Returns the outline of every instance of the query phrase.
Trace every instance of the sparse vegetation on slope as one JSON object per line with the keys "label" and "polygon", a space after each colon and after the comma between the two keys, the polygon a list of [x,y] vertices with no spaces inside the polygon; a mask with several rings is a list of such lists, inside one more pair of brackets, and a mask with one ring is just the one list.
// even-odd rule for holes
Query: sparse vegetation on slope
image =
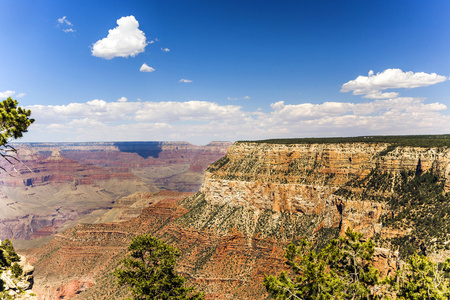
{"label": "sparse vegetation on slope", "polygon": [[285,256],[288,265],[295,277],[291,279],[286,272],[282,272],[278,277],[265,275],[264,284],[268,292],[276,299],[380,299],[373,290],[379,283],[379,271],[369,263],[374,253],[374,244],[370,239],[363,241],[361,234],[348,229],[343,237],[330,241],[328,245],[319,252],[312,250],[311,244],[302,238],[298,247],[293,244],[288,245]]}
{"label": "sparse vegetation on slope", "polygon": [[444,181],[436,174],[430,171],[422,173],[418,171],[402,171],[398,173],[384,172],[374,169],[367,177],[351,181],[334,193],[337,195],[352,200],[368,200],[388,203],[389,210],[382,216],[381,221],[384,227],[401,230],[405,234],[397,237],[387,238],[378,235],[374,238],[384,245],[398,249],[402,257],[406,257],[416,252],[428,253],[446,247],[450,233],[450,225],[446,217],[450,215],[450,194],[444,191]]}
{"label": "sparse vegetation on slope", "polygon": [[[290,241],[297,239],[299,233],[309,234],[310,235],[314,233],[314,229],[323,221],[323,217],[319,216],[310,216],[302,214],[286,212],[275,212],[269,209],[259,210],[249,209],[241,206],[227,205],[214,205],[205,200],[205,194],[198,193],[183,200],[180,204],[189,209],[187,213],[180,217],[176,222],[183,226],[194,228],[201,231],[210,230],[225,235],[233,231],[237,231],[247,236],[256,236],[262,238],[272,238],[277,240]],[[318,231],[317,234],[327,236],[330,238],[336,237],[338,233],[338,229],[327,229],[327,231]]]}

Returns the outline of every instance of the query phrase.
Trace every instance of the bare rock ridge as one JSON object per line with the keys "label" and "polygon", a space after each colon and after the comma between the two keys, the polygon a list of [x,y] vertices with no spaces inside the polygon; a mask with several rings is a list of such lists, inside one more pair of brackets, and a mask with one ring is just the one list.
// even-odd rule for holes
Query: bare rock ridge
{"label": "bare rock ridge", "polygon": [[[189,278],[190,282],[206,293],[208,299],[262,299],[267,296],[262,281],[264,274],[276,274],[285,268],[283,254],[286,244],[307,236],[318,248],[350,227],[374,239],[379,246],[373,262],[385,275],[395,270],[397,261],[410,251],[420,251],[439,261],[450,255],[450,224],[445,223],[445,216],[450,213],[450,158],[449,137],[445,136],[443,146],[432,141],[426,146],[415,146],[413,141],[403,144],[396,142],[303,142],[291,143],[237,142],[229,148],[225,156],[209,166],[199,192],[188,197],[159,194],[151,196],[138,195],[119,201],[123,205],[150,202],[137,218],[126,218],[121,222],[79,225],[58,235],[45,246],[27,253],[36,268],[36,287],[55,291],[73,283],[85,282],[76,299],[122,299],[127,292],[115,286],[112,274],[132,237],[142,233],[151,233],[180,249],[182,253],[177,270]],[[48,294],[42,299],[69,299],[54,298],[56,294]]]}
{"label": "bare rock ridge", "polygon": [[[230,143],[224,142],[214,142],[205,146],[197,146],[184,142],[122,142],[118,143],[34,143],[12,144],[18,151],[21,163],[17,163],[14,167],[2,160],[2,165],[10,173],[0,172],[0,239],[27,240],[50,236],[81,221],[94,222],[114,207],[115,201],[136,192],[157,192],[164,189],[176,191],[197,191],[202,182],[204,171],[209,164],[223,156]],[[134,215],[139,214],[141,207],[136,207]]]}

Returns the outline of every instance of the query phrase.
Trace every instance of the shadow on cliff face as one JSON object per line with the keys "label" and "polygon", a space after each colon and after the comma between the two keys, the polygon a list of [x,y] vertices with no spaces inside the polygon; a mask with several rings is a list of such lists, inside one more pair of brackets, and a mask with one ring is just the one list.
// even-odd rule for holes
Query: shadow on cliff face
{"label": "shadow on cliff face", "polygon": [[144,158],[145,159],[149,157],[159,158],[159,153],[162,152],[161,142],[115,142],[114,145],[118,147],[120,151],[125,152],[131,153],[135,153]]}

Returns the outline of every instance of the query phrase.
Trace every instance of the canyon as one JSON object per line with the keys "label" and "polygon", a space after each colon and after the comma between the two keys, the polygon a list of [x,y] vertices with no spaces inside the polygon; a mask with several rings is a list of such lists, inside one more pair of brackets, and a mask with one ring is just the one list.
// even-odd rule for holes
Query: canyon
{"label": "canyon", "polygon": [[[286,268],[283,257],[285,246],[306,236],[318,250],[331,239],[339,236],[349,227],[373,239],[377,246],[373,262],[383,275],[391,274],[410,251],[418,251],[440,261],[449,256],[450,227],[445,220],[450,211],[450,159],[449,136],[444,136],[444,146],[431,139],[424,146],[413,139],[404,143],[371,139],[348,142],[344,139],[332,142],[303,140],[276,142],[237,142],[227,149],[227,154],[207,167],[202,184],[197,193],[184,194],[179,191],[139,192],[119,199],[104,217],[102,222],[79,224],[67,230],[59,232],[44,246],[22,251],[35,267],[35,289],[42,299],[122,299],[127,296],[126,288],[116,286],[112,273],[127,253],[127,247],[134,236],[147,232],[180,249],[182,254],[177,263],[177,270],[189,279],[189,284],[206,293],[207,299],[263,299],[268,297],[262,283],[265,274],[277,274]],[[126,211],[134,206],[140,209]]]}
{"label": "canyon", "polygon": [[[112,209],[115,202],[121,198],[137,192],[155,193],[161,190],[185,191],[196,191],[201,186],[204,171],[209,164],[223,156],[230,143],[224,142],[214,142],[204,146],[197,146],[184,142],[125,142],[105,143],[16,143],[11,144],[17,151],[16,159],[11,159],[11,164],[2,159],[1,166],[6,171],[0,173],[0,239],[14,239],[16,247],[26,247],[44,243],[52,236],[58,232],[69,228],[80,222],[95,222]],[[134,214],[139,214],[139,207],[135,207]]]}

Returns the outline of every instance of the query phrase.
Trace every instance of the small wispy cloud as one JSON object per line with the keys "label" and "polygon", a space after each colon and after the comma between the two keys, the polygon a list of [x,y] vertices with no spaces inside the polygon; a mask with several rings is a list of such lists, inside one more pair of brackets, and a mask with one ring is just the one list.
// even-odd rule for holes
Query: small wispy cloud
{"label": "small wispy cloud", "polygon": [[0,99],[3,100],[9,97],[11,97],[15,95],[15,91],[11,90],[7,90],[3,92],[0,92]]}
{"label": "small wispy cloud", "polygon": [[184,83],[190,83],[194,81],[187,79],[186,79],[180,79],[179,82]]}
{"label": "small wispy cloud", "polygon": [[160,49],[164,52],[170,52],[170,49],[168,48],[162,48]]}
{"label": "small wispy cloud", "polygon": [[232,101],[244,100],[248,100],[252,98],[249,96],[245,96],[243,97],[227,97],[227,100]]}
{"label": "small wispy cloud", "polygon": [[125,97],[122,97],[118,99],[117,102],[126,102],[129,100]]}
{"label": "small wispy cloud", "polygon": [[141,72],[154,72],[155,70],[154,68],[149,66],[145,63],[141,66],[140,71]]}
{"label": "small wispy cloud", "polygon": [[58,27],[63,26],[61,27],[65,27],[61,30],[66,33],[72,32],[72,33],[76,31],[71,27],[73,27],[73,23],[68,20],[66,16],[62,16],[64,17],[58,19]]}
{"label": "small wispy cloud", "polygon": [[25,96],[27,94],[23,93],[20,93],[16,95],[16,91],[12,90],[7,90],[3,92],[0,92],[0,101],[9,98],[7,97],[21,98]]}
{"label": "small wispy cloud", "polygon": [[64,17],[58,19],[58,23],[61,24],[65,24],[69,26],[73,26],[73,24],[68,20],[66,16],[62,16]]}

